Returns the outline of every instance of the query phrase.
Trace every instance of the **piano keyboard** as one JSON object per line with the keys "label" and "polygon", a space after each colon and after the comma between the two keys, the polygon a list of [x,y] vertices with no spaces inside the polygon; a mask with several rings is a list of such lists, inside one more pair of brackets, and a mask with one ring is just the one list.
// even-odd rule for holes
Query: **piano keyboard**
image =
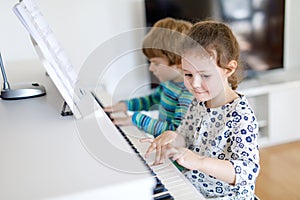
{"label": "piano keyboard", "polygon": [[[141,158],[146,166],[148,167],[156,181],[156,186],[153,191],[153,196],[154,200],[185,200],[206,199],[196,189],[185,177],[169,159],[165,160],[164,164],[153,166],[152,164],[154,160],[154,153],[148,158],[144,157],[145,153],[148,148],[149,144],[147,143],[141,143],[139,140],[142,138],[147,137],[147,135],[136,127],[134,126],[121,126],[123,127],[116,126],[120,132],[134,150]],[[103,108],[103,104],[95,94],[93,95],[100,106]],[[121,117],[126,115],[123,113],[118,113],[118,114]]]}

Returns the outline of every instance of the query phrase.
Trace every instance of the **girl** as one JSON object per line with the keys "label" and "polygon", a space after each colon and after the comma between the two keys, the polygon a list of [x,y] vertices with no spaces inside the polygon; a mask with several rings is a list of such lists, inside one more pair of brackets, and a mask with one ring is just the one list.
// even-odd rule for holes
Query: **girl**
{"label": "girl", "polygon": [[203,21],[195,24],[191,29],[183,45],[182,65],[184,73],[184,82],[189,91],[193,94],[195,98],[192,102],[184,119],[176,131],[167,131],[155,139],[145,138],[141,142],[151,142],[145,156],[148,157],[152,151],[156,151],[154,165],[161,164],[165,158],[171,158],[176,161],[185,168],[184,174],[192,183],[205,197],[215,199],[254,199],[255,181],[259,172],[259,154],[257,142],[258,132],[258,127],[255,115],[245,96],[236,92],[237,84],[237,79],[236,72],[239,65],[239,46],[237,41],[230,28],[224,24],[212,21]]}

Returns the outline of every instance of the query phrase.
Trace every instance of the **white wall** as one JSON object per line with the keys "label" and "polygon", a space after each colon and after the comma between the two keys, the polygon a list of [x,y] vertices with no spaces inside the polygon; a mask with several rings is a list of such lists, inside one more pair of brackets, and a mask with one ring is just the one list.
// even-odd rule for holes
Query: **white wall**
{"label": "white wall", "polygon": [[299,54],[300,50],[300,37],[299,39],[300,32],[300,28],[299,24],[300,14],[299,9],[300,5],[300,1],[290,0],[286,0],[285,29],[285,50],[284,57],[285,67],[287,70],[292,69],[300,69],[300,58]]}
{"label": "white wall", "polygon": [[[84,57],[100,44],[114,35],[127,31],[133,28],[144,26],[143,0],[89,0],[83,1],[75,0],[35,0],[38,4],[48,22],[67,52],[74,62],[80,64]],[[7,61],[21,60],[26,59],[31,59],[36,57],[31,44],[28,39],[27,33],[12,11],[13,5],[19,0],[1,0],[0,11],[1,38],[0,36],[1,50],[6,56]]]}
{"label": "white wall", "polygon": [[[39,6],[44,16],[78,72],[86,60],[93,51],[106,42],[124,33],[144,26],[144,10],[143,0],[88,0],[84,1],[76,0],[35,0]],[[19,0],[0,0],[0,25],[1,29],[0,38],[0,50],[7,68],[15,66],[12,63],[38,59],[34,49],[29,39],[29,35],[18,20],[12,10],[13,5]],[[112,94],[119,87],[118,91],[120,98],[128,95],[128,91],[132,91],[138,85],[143,85],[150,80],[147,66],[143,65],[146,61],[140,52],[133,55],[129,55],[124,59],[123,57],[121,63],[114,61],[115,65],[119,64],[119,71],[117,66],[111,67],[115,69],[112,74],[108,77],[110,84],[107,86]],[[107,52],[113,52],[119,47],[116,45],[108,47]],[[140,38],[130,38],[132,43],[140,42]],[[127,74],[127,78],[124,79],[124,74],[126,70],[131,72]],[[125,85],[120,83],[119,79],[123,79],[123,81],[127,80]],[[101,57],[99,57],[97,64],[101,67]],[[136,68],[138,66],[142,66],[137,70],[131,70]],[[88,73],[93,74],[92,70]],[[108,83],[107,79],[103,82]],[[123,45],[120,42],[119,46]]]}
{"label": "white wall", "polygon": [[[74,65],[79,70],[91,53],[102,44],[119,35],[138,27],[144,27],[144,9],[143,0],[88,0],[84,1],[76,0],[36,0],[48,22]],[[0,25],[1,29],[0,38],[0,48],[3,58],[6,63],[27,60],[37,59],[36,54],[31,44],[27,33],[12,11],[12,7],[19,0],[0,0]],[[137,54],[129,56],[129,58],[118,62],[114,62],[115,66],[110,77],[103,82],[111,82],[107,89],[111,92],[115,92],[117,86],[123,88],[118,90],[122,97],[138,85],[142,85],[149,81],[149,76],[147,72],[147,67],[143,66],[123,79],[126,83],[126,87],[117,80],[124,76],[124,72],[143,64],[143,57]],[[291,69],[300,68],[300,57],[297,52],[300,52],[300,26],[298,25],[300,1],[290,0],[286,0],[286,22],[285,45],[285,69]],[[119,46],[114,46],[106,51],[115,51]],[[130,42],[136,42],[132,37]],[[138,42],[141,38],[135,38]],[[122,74],[118,76],[118,72]]]}

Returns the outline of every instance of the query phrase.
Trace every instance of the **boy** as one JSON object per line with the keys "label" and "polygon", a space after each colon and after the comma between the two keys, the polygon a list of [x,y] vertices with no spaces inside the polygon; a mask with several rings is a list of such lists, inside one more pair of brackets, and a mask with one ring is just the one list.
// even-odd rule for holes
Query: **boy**
{"label": "boy", "polygon": [[[105,112],[135,111],[133,115],[126,118],[114,118],[113,122],[117,125],[128,125],[133,124],[144,131],[156,137],[166,130],[176,130],[185,114],[188,106],[190,104],[193,97],[184,86],[181,65],[181,58],[179,54],[182,38],[188,31],[192,25],[191,23],[181,20],[177,20],[172,18],[166,18],[156,22],[150,31],[145,37],[143,41],[142,50],[145,56],[149,59],[150,63],[149,69],[159,80],[161,82],[154,92],[147,96],[132,99],[120,102],[110,107],[105,108]],[[157,104],[159,113],[158,119],[155,119],[138,111],[148,111],[152,109]]]}

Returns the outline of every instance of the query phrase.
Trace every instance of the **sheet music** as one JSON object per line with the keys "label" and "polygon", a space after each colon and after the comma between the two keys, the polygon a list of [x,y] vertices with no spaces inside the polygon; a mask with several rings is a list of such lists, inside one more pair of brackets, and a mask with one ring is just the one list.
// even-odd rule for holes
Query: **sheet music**
{"label": "sheet music", "polygon": [[45,67],[47,72],[60,92],[67,103],[73,112],[76,118],[80,118],[81,116],[80,112],[76,105],[80,100],[82,93],[75,92],[75,87],[77,83],[77,75],[73,66],[66,55],[63,49],[56,38],[53,32],[49,26],[37,5],[33,0],[23,0],[14,6],[13,10],[16,15],[30,34],[33,40],[34,45]]}

